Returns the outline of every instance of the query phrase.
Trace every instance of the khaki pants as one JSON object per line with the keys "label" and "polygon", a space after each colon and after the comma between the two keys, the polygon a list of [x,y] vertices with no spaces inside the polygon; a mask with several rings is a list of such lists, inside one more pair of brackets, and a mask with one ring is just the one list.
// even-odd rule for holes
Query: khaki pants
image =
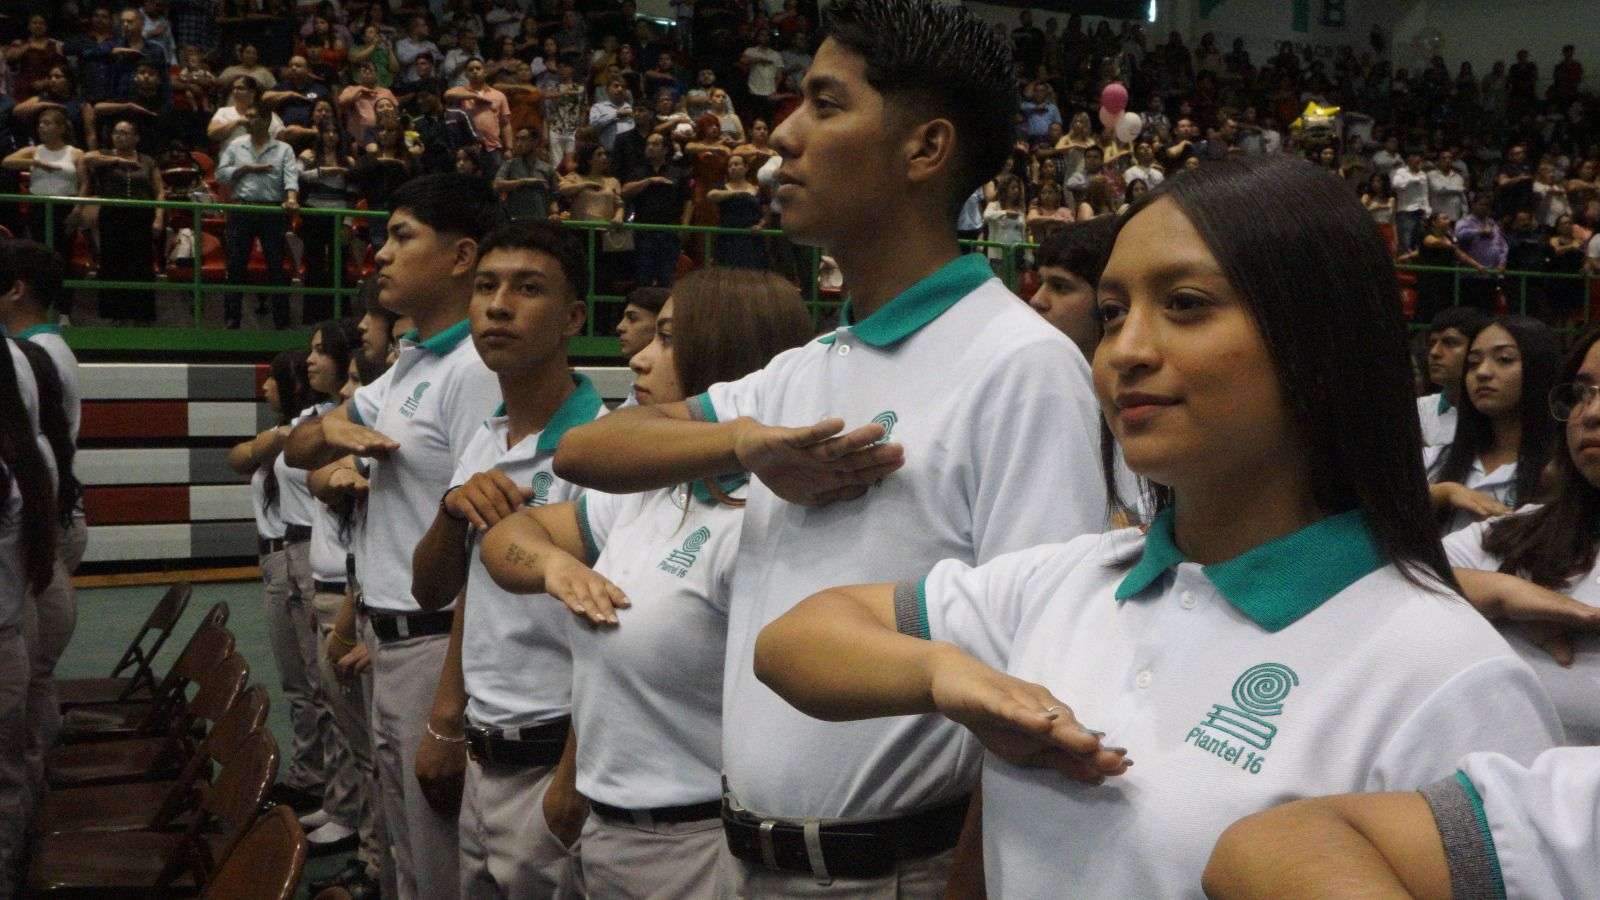
{"label": "khaki pants", "polygon": [[465,900],[498,900],[502,898],[562,898],[583,896],[574,889],[576,858],[573,849],[565,847],[550,830],[542,808],[545,795],[553,776],[554,767],[530,767],[482,763],[469,757],[459,821],[461,896]]}
{"label": "khaki pants", "polygon": [[56,664],[71,639],[77,618],[76,593],[70,579],[81,560],[87,543],[87,528],[84,518],[74,518],[71,525],[61,533],[54,576],[49,586],[24,608],[23,632],[30,664],[27,759],[31,783],[36,798],[41,795],[45,786],[45,760],[60,731],[61,719],[53,674]]}
{"label": "khaki pants", "polygon": [[[323,808],[342,823],[357,829],[361,841],[356,855],[368,868],[370,874],[376,874],[380,865],[381,845],[377,838],[376,775],[374,770],[368,706],[371,684],[371,669],[350,680],[340,680],[325,654],[318,652],[318,699],[332,720],[333,730],[324,734],[326,780]],[[345,594],[320,592],[315,595],[313,606],[319,637],[318,646],[325,646],[345,598]]]}
{"label": "khaki pants", "polygon": [[863,900],[917,900],[943,897],[949,878],[954,856],[954,848],[933,856],[901,863],[895,872],[880,877],[867,879],[835,878],[825,885],[809,874],[773,870],[735,858],[728,850],[725,841],[720,846],[717,875],[717,898],[859,898]]}
{"label": "khaki pants", "polygon": [[[270,610],[268,622],[273,651],[278,663],[285,696],[289,703],[292,734],[284,781],[294,787],[320,791],[327,781],[324,760],[323,736],[331,732],[333,725],[326,703],[319,699],[320,684],[317,660],[318,636],[313,609],[314,585],[310,564],[310,541],[287,544],[283,552],[285,585],[287,589],[286,601],[276,611]],[[295,686],[294,694],[289,691],[291,681]]]}
{"label": "khaki pants", "polygon": [[715,896],[719,853],[725,845],[721,821],[717,818],[694,822],[649,825],[615,822],[591,813],[581,835],[583,883],[591,896],[635,900],[676,900],[680,898],[705,898]]}
{"label": "khaki pants", "polygon": [[441,816],[427,803],[415,774],[415,758],[433,702],[448,644],[448,635],[433,635],[379,643],[368,623],[364,635],[372,654],[372,727],[374,762],[378,774],[380,813],[390,839],[400,900],[442,900],[455,896],[459,888],[459,854],[456,818]]}
{"label": "khaki pants", "polygon": [[27,709],[30,666],[27,649],[19,623],[0,627],[0,899],[15,896],[19,882],[29,822],[37,797],[33,793],[26,754],[28,727]]}

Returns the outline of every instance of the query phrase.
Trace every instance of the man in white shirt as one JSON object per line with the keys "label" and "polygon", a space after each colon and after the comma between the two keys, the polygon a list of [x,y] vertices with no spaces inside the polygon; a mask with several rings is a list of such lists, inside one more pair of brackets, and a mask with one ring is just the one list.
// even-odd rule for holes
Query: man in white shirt
{"label": "man in white shirt", "polygon": [[440,795],[440,802],[459,806],[461,896],[551,897],[572,879],[566,847],[573,844],[588,810],[574,787],[571,761],[559,768],[570,738],[572,663],[565,608],[547,597],[514,595],[494,584],[478,555],[481,533],[521,508],[575,500],[580,490],[549,471],[555,448],[566,430],[604,414],[601,398],[589,379],[570,371],[566,343],[582,329],[586,312],[579,282],[585,272],[581,247],[574,236],[546,222],[521,222],[502,227],[486,237],[479,256],[471,303],[472,339],[485,364],[496,374],[504,403],[480,428],[457,462],[450,486],[413,556],[413,593],[423,609],[438,610],[455,603],[450,644],[415,769],[424,790]]}
{"label": "man in white shirt", "polygon": [[1402,165],[1406,159],[1400,154],[1398,138],[1389,137],[1384,140],[1381,148],[1372,156],[1372,167],[1374,172],[1387,175]]}
{"label": "man in white shirt", "polygon": [[1454,440],[1464,365],[1471,340],[1490,321],[1486,314],[1474,307],[1460,306],[1440,311],[1428,326],[1426,336],[1428,374],[1430,383],[1439,388],[1438,392],[1418,398],[1417,407],[1425,447],[1447,445]]}
{"label": "man in white shirt", "polygon": [[[636,492],[741,470],[752,473],[734,584],[724,684],[723,767],[728,786],[724,824],[730,842],[719,867],[719,888],[728,896],[934,897],[942,895],[980,756],[973,741],[948,722],[922,715],[843,724],[819,722],[796,711],[753,676],[754,640],[761,627],[815,589],[882,575],[882,565],[910,574],[948,556],[981,562],[1001,553],[1103,529],[1106,509],[1098,456],[1099,420],[1082,354],[991,276],[984,258],[957,251],[955,213],[1010,152],[1013,72],[1007,43],[962,6],[902,0],[846,0],[830,7],[830,31],[806,76],[804,103],[772,135],[784,160],[778,178],[786,234],[836,257],[852,294],[836,330],[774,359],[766,368],[685,402],[622,410],[570,432],[557,453],[556,473],[597,490]],[[867,72],[867,59],[899,59],[943,77],[917,80],[915,93],[893,90],[905,72]],[[1040,446],[1051,446],[1052,465],[1037,465]]]}
{"label": "man in white shirt", "polygon": [[1165,180],[1164,171],[1156,164],[1154,148],[1148,141],[1139,140],[1133,147],[1134,163],[1123,172],[1124,184],[1129,184],[1136,179],[1143,180],[1148,188],[1153,189]]}
{"label": "man in white shirt", "polygon": [[1466,180],[1462,172],[1458,170],[1454,154],[1447,149],[1439,153],[1437,167],[1428,173],[1429,203],[1431,210],[1447,214],[1453,224],[1459,221],[1467,214],[1466,191]]}
{"label": "man in white shirt", "polygon": [[770,105],[767,100],[776,90],[778,77],[784,66],[784,55],[772,46],[772,35],[770,29],[763,28],[756,33],[756,45],[744,49],[738,64],[747,71],[747,88],[752,102],[749,114],[754,117],[765,118],[770,115]]}
{"label": "man in white shirt", "polygon": [[498,200],[486,180],[452,173],[422,176],[405,184],[393,196],[388,238],[377,257],[380,304],[415,321],[415,330],[402,339],[399,357],[382,378],[361,387],[351,399],[323,417],[297,426],[283,451],[289,465],[314,470],[350,454],[371,459],[365,528],[354,554],[361,595],[347,601],[329,640],[355,645],[358,607],[363,628],[359,640],[372,652],[372,725],[379,803],[391,838],[400,898],[453,897],[459,887],[456,813],[423,792],[413,770],[444,661],[453,614],[423,611],[412,595],[411,560],[417,543],[433,519],[457,459],[501,399],[495,376],[483,363],[469,337],[468,311],[477,247],[497,213]]}
{"label": "man in white shirt", "polygon": [[1419,248],[1425,229],[1425,221],[1430,211],[1428,175],[1422,169],[1422,156],[1418,153],[1412,153],[1407,157],[1405,166],[1394,170],[1390,177],[1396,200],[1395,222],[1399,252],[1403,253]]}

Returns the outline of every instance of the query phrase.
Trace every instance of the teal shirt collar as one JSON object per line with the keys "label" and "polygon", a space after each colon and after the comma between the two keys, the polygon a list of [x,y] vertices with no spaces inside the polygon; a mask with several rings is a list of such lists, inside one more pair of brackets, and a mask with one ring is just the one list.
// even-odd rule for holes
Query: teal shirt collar
{"label": "teal shirt collar", "polygon": [[26,340],[37,334],[58,334],[62,331],[59,326],[48,323],[43,323],[29,327],[19,332],[15,337],[16,340]]}
{"label": "teal shirt collar", "polygon": [[[1295,532],[1262,545],[1224,562],[1202,567],[1202,572],[1232,605],[1268,632],[1277,632],[1294,623],[1349,586],[1386,564],[1361,511],[1353,510],[1322,519]],[[1149,528],[1142,556],[1120,583],[1114,595],[1119,602],[1134,598],[1156,582],[1163,573],[1188,559],[1173,541],[1173,513],[1171,507],[1159,514]]]}
{"label": "teal shirt collar", "polygon": [[[962,298],[994,277],[986,258],[980,254],[963,254],[917,282],[859,323],[851,324],[852,301],[847,300],[840,311],[840,325],[851,328],[856,337],[864,343],[874,347],[883,348],[899,342],[936,319]],[[834,335],[826,335],[819,340],[827,345],[834,342]]]}
{"label": "teal shirt collar", "polygon": [[462,341],[470,336],[471,331],[470,320],[464,319],[424,341],[418,341],[418,331],[414,329],[402,335],[402,339],[410,341],[436,355],[442,356],[448,354]]}
{"label": "teal shirt collar", "polygon": [[[575,386],[574,390],[554,413],[540,432],[535,449],[540,454],[554,452],[565,433],[574,427],[595,420],[603,402],[596,388],[587,376],[574,372],[571,376]],[[503,401],[492,414],[492,419],[506,416],[506,406]]]}
{"label": "teal shirt collar", "polygon": [[1442,415],[1447,412],[1452,408],[1447,396],[1442,390],[1439,395],[1438,403],[1436,413],[1438,415]]}
{"label": "teal shirt collar", "polygon": [[[714,479],[719,489],[725,494],[730,494],[742,487],[748,482],[748,475],[744,473],[738,473],[720,476]],[[712,479],[700,479],[691,483],[690,490],[695,499],[703,503],[712,504],[718,502],[716,497],[712,494],[708,486],[707,481]]]}

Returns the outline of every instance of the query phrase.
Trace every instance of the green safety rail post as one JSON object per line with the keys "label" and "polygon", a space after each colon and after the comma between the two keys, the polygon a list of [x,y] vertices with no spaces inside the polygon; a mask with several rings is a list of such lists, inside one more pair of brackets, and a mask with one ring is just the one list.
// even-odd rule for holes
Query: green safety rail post
{"label": "green safety rail post", "polygon": [[[1588,324],[1592,319],[1591,301],[1594,272],[1540,272],[1524,270],[1491,270],[1490,274],[1497,277],[1516,279],[1518,285],[1516,310],[1525,316],[1528,312],[1529,279],[1545,279],[1549,281],[1581,281],[1584,287],[1581,324]],[[1459,304],[1461,297],[1460,293],[1462,280],[1479,274],[1476,270],[1459,267],[1432,266],[1413,264],[1397,264],[1396,270],[1418,274],[1449,274],[1452,278],[1454,302]],[[1426,327],[1426,323],[1414,322],[1409,326],[1415,331]],[[1556,325],[1558,331],[1570,332],[1573,326]]]}

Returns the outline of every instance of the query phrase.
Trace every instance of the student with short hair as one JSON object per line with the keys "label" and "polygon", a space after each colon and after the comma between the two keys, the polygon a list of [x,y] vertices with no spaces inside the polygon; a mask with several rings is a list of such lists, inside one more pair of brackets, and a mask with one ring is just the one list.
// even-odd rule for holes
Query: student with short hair
{"label": "student with short hair", "polygon": [[1472,340],[1490,321],[1489,316],[1473,306],[1458,306],[1443,310],[1429,323],[1426,332],[1427,362],[1429,382],[1439,388],[1438,392],[1418,398],[1417,407],[1425,447],[1449,444],[1454,440],[1459,407],[1464,401],[1461,393],[1462,377],[1468,350]]}
{"label": "student with short hair", "polygon": [[665,287],[646,286],[633,289],[627,296],[623,313],[616,328],[623,356],[630,359],[654,340],[657,318],[672,293]]}
{"label": "student with short hair", "polygon": [[[942,893],[977,772],[978,748],[951,723],[926,715],[843,724],[819,722],[789,707],[752,675],[754,641],[759,628],[813,589],[890,567],[902,578],[949,556],[977,564],[1022,547],[1100,530],[1106,521],[1105,493],[1096,472],[1098,425],[1082,354],[993,277],[983,256],[959,254],[955,229],[958,208],[1008,157],[1015,98],[1009,49],[964,7],[902,0],[840,0],[824,16],[831,29],[806,76],[804,103],[777,128],[771,141],[783,158],[777,191],[788,237],[836,258],[852,293],[836,329],[735,382],[718,384],[686,401],[623,410],[569,433],[557,455],[557,473],[599,491],[647,491],[742,470],[751,474],[728,626],[722,755],[728,846],[719,862],[718,891],[735,896],[936,896]],[[1039,447],[1051,447],[1052,465],[1039,466]]]}
{"label": "student with short hair", "polygon": [[755,674],[801,711],[830,720],[937,712],[975,733],[987,749],[983,784],[984,869],[990,897],[1039,897],[1082,884],[1105,896],[1177,896],[1189,894],[1224,823],[1289,798],[1340,790],[1409,789],[1447,775],[1463,753],[1491,749],[1525,762],[1561,739],[1561,727],[1535,675],[1473,608],[1462,602],[1431,523],[1393,262],[1371,221],[1343,181],[1300,160],[1264,155],[1219,161],[1165,183],[1129,209],[1097,291],[1105,332],[1094,358],[1096,394],[1131,469],[1154,482],[1155,518],[1150,525],[1012,553],[978,566],[947,559],[918,579],[828,590],[805,600],[760,632],[754,653]]}
{"label": "student with short hair", "polygon": [[456,460],[449,486],[412,559],[412,592],[423,609],[438,610],[454,603],[450,641],[414,769],[424,791],[459,804],[460,897],[577,896],[573,872],[584,808],[573,787],[570,761],[572,656],[563,610],[545,598],[517,596],[499,587],[487,574],[479,546],[485,531],[521,509],[574,499],[579,490],[550,471],[555,448],[568,429],[605,414],[600,395],[587,377],[571,371],[566,344],[582,330],[586,311],[580,286],[585,266],[578,238],[547,222],[520,222],[497,228],[480,245],[470,304],[472,340],[487,367],[497,376],[503,403],[480,426]]}
{"label": "student with short hair", "polygon": [[1087,221],[1066,224],[1041,241],[1035,256],[1040,285],[1029,300],[1029,305],[1075,344],[1087,359],[1091,357],[1102,333],[1094,295],[1110,251],[1117,220],[1110,217],[1098,217]]}
{"label": "student with short hair", "polygon": [[[482,564],[503,589],[518,595],[546,592],[579,617],[565,623],[572,650],[572,715],[577,735],[576,788],[591,806],[582,839],[582,883],[592,897],[712,897],[720,844],[720,749],[723,671],[732,580],[742,524],[747,477],[741,473],[635,494],[585,493],[575,501],[530,509],[505,518],[483,539]],[[677,283],[649,344],[630,359],[641,404],[674,402],[756,369],[776,354],[809,341],[814,329],[796,288],[773,273],[705,268]]]}
{"label": "student with short hair", "polygon": [[1505,513],[1537,499],[1557,430],[1544,400],[1555,385],[1561,359],[1556,335],[1546,324],[1525,316],[1506,316],[1494,320],[1475,335],[1468,350],[1458,391],[1463,398],[1453,439],[1449,444],[1424,448],[1423,463],[1432,484],[1431,493],[1446,535],[1487,516]]}
{"label": "student with short hair", "polygon": [[473,347],[467,315],[478,245],[496,216],[498,202],[486,180],[447,173],[418,177],[395,192],[386,241],[376,257],[381,304],[414,320],[415,328],[400,343],[399,357],[387,373],[326,415],[298,426],[284,449],[291,466],[315,470],[348,454],[371,458],[367,521],[356,557],[360,596],[344,604],[334,633],[354,645],[359,607],[363,644],[371,648],[373,675],[372,724],[382,814],[391,839],[402,898],[449,896],[459,888],[456,810],[426,797],[412,772],[448,644],[452,613],[423,611],[412,595],[411,557],[449,485],[449,474],[477,429],[500,401],[498,384]]}

